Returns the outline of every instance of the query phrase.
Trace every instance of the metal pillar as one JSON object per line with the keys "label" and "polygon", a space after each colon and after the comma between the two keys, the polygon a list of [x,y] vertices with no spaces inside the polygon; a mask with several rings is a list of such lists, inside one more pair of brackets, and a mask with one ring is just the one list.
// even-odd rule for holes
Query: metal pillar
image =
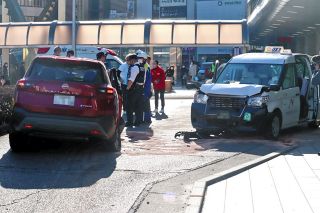
{"label": "metal pillar", "polygon": [[76,45],[76,0],[73,0],[72,5],[72,49],[74,50],[75,56],[77,56]]}

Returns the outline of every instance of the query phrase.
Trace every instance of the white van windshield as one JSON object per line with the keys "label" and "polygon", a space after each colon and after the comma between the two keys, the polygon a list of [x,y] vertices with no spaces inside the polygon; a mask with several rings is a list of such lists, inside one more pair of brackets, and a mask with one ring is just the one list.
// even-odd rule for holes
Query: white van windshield
{"label": "white van windshield", "polygon": [[246,63],[240,64],[228,64],[223,71],[219,76],[216,83],[227,84],[232,83],[247,84],[264,85],[268,86],[278,84],[283,66],[278,64],[262,64]]}

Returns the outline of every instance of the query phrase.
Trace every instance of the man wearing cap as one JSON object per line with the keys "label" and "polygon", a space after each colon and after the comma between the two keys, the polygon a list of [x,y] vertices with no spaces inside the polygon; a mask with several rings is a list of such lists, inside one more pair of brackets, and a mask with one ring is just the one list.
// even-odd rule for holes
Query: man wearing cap
{"label": "man wearing cap", "polygon": [[[128,74],[127,97],[127,120],[126,127],[139,126],[143,121],[143,98],[144,88],[145,74],[144,67],[140,66],[141,65],[137,62],[138,58],[136,54],[129,54],[127,56],[129,67]],[[133,113],[135,113],[135,121],[133,121]]]}

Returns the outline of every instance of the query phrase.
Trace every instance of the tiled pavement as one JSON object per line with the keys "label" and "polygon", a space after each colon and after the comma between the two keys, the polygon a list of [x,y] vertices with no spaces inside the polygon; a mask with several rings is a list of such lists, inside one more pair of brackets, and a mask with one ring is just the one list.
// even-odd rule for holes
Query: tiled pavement
{"label": "tiled pavement", "polygon": [[306,213],[311,212],[316,213],[320,213],[320,157],[318,154],[320,151],[320,143],[304,144],[296,149],[286,154],[232,177],[225,180],[209,186],[207,190],[202,211],[204,213],[216,213],[243,212],[248,213],[252,212],[257,213],[276,213],[278,212],[291,213],[295,212],[300,213]]}

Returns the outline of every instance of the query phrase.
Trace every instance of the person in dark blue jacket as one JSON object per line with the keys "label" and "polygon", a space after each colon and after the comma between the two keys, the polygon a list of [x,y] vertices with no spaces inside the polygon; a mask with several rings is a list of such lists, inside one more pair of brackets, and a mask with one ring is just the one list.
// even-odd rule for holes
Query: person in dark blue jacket
{"label": "person in dark blue jacket", "polygon": [[151,114],[150,99],[152,95],[151,88],[151,73],[149,64],[147,62],[148,55],[144,52],[140,50],[136,53],[138,57],[138,63],[139,61],[140,65],[144,67],[145,71],[145,75],[144,92],[144,104],[143,102],[144,108],[144,118],[143,122],[147,124],[148,124],[152,123],[151,118]]}

